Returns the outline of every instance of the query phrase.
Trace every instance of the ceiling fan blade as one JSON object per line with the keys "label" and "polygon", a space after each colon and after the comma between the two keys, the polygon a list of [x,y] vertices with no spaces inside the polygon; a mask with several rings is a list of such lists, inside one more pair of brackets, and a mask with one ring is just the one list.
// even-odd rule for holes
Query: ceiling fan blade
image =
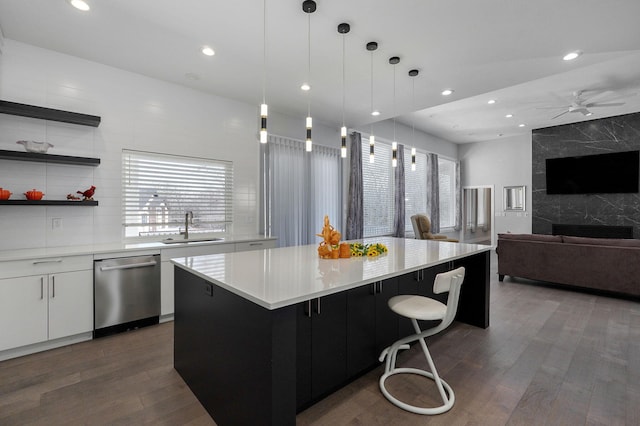
{"label": "ceiling fan blade", "polygon": [[566,110],[562,112],[551,118],[552,120],[557,118],[563,115],[568,113],[570,111]]}
{"label": "ceiling fan blade", "polygon": [[536,109],[565,109],[570,107],[570,105],[567,105],[563,106],[556,106],[540,107],[536,107]]}
{"label": "ceiling fan blade", "polygon": [[598,107],[604,107],[621,106],[626,104],[623,102],[618,102],[616,103],[595,103],[587,104],[586,106],[587,108]]}

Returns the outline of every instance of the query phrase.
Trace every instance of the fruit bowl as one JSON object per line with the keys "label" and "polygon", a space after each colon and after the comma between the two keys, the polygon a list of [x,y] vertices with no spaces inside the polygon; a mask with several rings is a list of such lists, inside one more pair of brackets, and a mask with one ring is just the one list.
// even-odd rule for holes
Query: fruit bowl
{"label": "fruit bowl", "polygon": [[24,194],[28,201],[29,200],[41,200],[44,194],[40,191],[38,191],[34,189],[30,190],[32,191],[28,191],[25,193]]}
{"label": "fruit bowl", "polygon": [[2,188],[0,188],[0,200],[8,200],[12,194],[10,191]]}

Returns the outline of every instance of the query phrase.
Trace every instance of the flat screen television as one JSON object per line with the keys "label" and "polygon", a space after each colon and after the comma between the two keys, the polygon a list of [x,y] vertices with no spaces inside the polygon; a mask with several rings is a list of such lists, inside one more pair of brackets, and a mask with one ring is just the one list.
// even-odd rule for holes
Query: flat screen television
{"label": "flat screen television", "polygon": [[638,193],[640,177],[639,173],[640,165],[640,151],[627,151],[614,153],[546,159],[546,176],[547,194],[584,194],[607,193]]}

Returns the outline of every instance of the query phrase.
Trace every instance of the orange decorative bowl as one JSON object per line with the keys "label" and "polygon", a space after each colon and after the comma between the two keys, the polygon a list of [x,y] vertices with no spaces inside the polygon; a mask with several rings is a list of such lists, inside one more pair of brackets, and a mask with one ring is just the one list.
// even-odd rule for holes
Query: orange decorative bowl
{"label": "orange decorative bowl", "polygon": [[10,191],[2,188],[0,188],[0,200],[8,200],[12,194]]}
{"label": "orange decorative bowl", "polygon": [[28,191],[25,193],[24,194],[28,200],[41,200],[44,194],[40,191],[38,191],[34,189],[30,190],[32,191]]}

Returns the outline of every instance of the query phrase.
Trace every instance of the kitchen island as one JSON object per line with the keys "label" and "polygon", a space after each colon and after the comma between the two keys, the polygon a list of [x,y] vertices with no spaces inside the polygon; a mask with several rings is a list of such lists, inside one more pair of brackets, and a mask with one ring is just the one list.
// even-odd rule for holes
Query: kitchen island
{"label": "kitchen island", "polygon": [[461,293],[458,320],[482,327],[489,326],[489,246],[384,237],[363,241],[363,243],[383,242],[390,251],[378,257],[327,260],[318,258],[315,245],[189,257],[172,260],[175,265],[175,289],[174,366],[216,422],[221,425],[260,424],[293,425],[298,412],[377,365],[379,352],[399,337],[410,333],[410,325],[389,311],[385,303],[392,295],[413,293],[431,296],[434,274],[465,265],[466,275]]}

